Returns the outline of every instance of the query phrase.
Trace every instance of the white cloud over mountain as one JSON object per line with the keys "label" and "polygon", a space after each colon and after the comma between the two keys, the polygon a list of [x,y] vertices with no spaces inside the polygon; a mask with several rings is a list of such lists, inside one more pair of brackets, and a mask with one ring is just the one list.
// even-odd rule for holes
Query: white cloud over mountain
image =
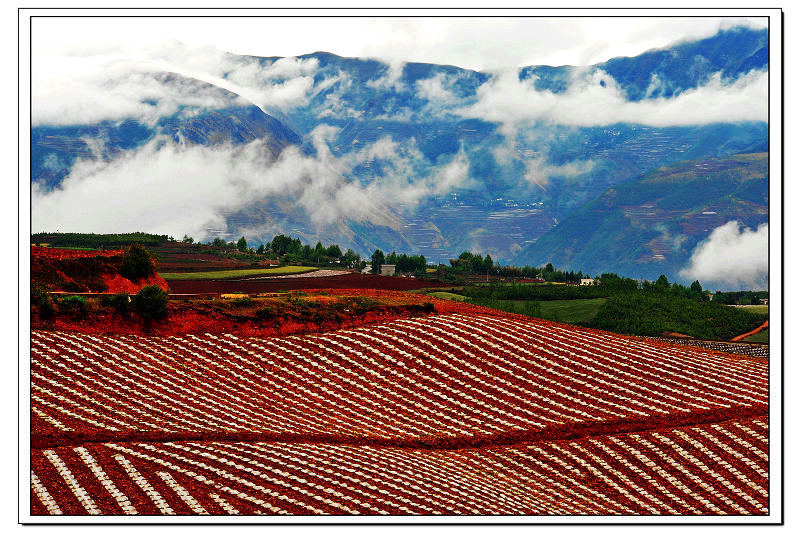
{"label": "white cloud over mountain", "polygon": [[477,118],[502,124],[505,133],[512,133],[519,127],[537,122],[584,127],[629,123],[653,126],[675,126],[698,125],[721,122],[767,121],[768,109],[768,72],[752,71],[729,83],[723,82],[719,73],[712,76],[708,83],[697,88],[687,90],[676,96],[629,101],[612,77],[601,71],[576,76],[567,90],[559,94],[545,90],[537,92],[531,80],[520,81],[517,70],[505,70],[477,89],[477,103],[453,111],[466,118]]}
{"label": "white cloud over mountain", "polygon": [[765,289],[768,285],[768,269],[769,227],[767,223],[762,224],[755,230],[740,226],[736,221],[730,221],[714,229],[706,240],[700,243],[694,250],[686,268],[679,272],[682,277],[692,280],[700,280],[702,284],[712,283],[718,286],[727,286],[732,288]]}
{"label": "white cloud over mountain", "polygon": [[[69,230],[78,232],[139,230],[144,222],[150,231],[177,236],[188,234],[202,240],[210,229],[224,229],[227,215],[262,201],[277,200],[291,212],[299,212],[315,225],[323,226],[347,219],[389,225],[396,208],[413,207],[426,197],[446,192],[469,181],[469,163],[464,153],[459,151],[448,163],[433,165],[426,162],[415,145],[399,145],[389,138],[382,139],[362,150],[336,157],[328,150],[327,141],[337,130],[329,126],[320,126],[311,134],[317,156],[304,155],[297,147],[288,147],[273,161],[261,139],[239,146],[226,145],[208,146],[178,144],[162,136],[113,160],[91,159],[79,160],[58,188],[47,191],[32,183],[33,231]],[[352,168],[366,161],[381,160],[383,170],[367,185],[346,178]]]}

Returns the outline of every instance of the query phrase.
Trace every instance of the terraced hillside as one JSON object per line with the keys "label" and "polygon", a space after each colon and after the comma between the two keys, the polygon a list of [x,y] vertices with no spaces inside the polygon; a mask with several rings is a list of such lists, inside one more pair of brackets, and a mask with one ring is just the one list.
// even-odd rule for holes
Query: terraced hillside
{"label": "terraced hillside", "polygon": [[674,280],[697,245],[706,239],[714,229],[732,220],[753,229],[769,220],[769,162],[767,152],[682,162],[660,167],[633,181],[616,185],[563,220],[513,259],[517,264],[550,262],[559,267],[580,268],[591,273],[603,273],[609,268],[624,275],[658,275],[662,273]]}
{"label": "terraced hillside", "polygon": [[582,514],[763,514],[768,512],[768,364],[765,360],[669,345],[517,316],[449,314],[313,335],[263,339],[213,334],[152,338],[36,331],[32,334],[31,421],[31,508],[33,514],[420,514]]}

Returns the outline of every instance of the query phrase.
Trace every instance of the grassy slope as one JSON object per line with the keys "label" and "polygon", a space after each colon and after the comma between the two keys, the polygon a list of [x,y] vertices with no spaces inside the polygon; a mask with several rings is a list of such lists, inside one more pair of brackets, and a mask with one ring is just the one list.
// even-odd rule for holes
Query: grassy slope
{"label": "grassy slope", "polygon": [[640,292],[613,295],[600,309],[593,323],[596,328],[625,334],[658,336],[667,333],[676,333],[702,339],[729,339],[742,334],[757,327],[769,317],[765,314],[739,309],[709,302],[701,302],[668,294],[647,294]]}
{"label": "grassy slope", "polygon": [[596,298],[592,299],[566,300],[542,301],[540,302],[542,318],[558,322],[573,323],[589,323],[594,319],[601,307],[608,300],[605,298]]}
{"label": "grassy slope", "polygon": [[463,301],[468,299],[468,297],[458,294],[447,292],[440,291],[436,292],[427,293],[431,296],[438,298],[449,300]]}
{"label": "grassy slope", "polygon": [[751,306],[747,306],[737,307],[737,309],[741,309],[757,313],[765,314],[769,314],[769,306],[759,305],[755,305]]}
{"label": "grassy slope", "polygon": [[216,279],[227,279],[241,277],[249,277],[261,275],[280,275],[297,274],[312,271],[318,269],[314,267],[298,266],[286,266],[275,268],[245,269],[201,272],[179,273],[161,273],[160,275],[167,280],[193,280]]}
{"label": "grassy slope", "polygon": [[769,344],[769,329],[767,328],[756,334],[747,337],[741,340],[745,342],[756,343],[760,343]]}

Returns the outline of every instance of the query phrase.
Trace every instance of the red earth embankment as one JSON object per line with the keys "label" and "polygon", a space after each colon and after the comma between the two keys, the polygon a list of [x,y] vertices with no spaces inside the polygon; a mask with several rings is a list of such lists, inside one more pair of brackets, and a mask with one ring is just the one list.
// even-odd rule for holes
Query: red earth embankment
{"label": "red earth embankment", "polygon": [[[217,307],[201,301],[171,301],[168,308],[170,314],[165,320],[146,321],[132,312],[122,315],[110,307],[95,305],[82,315],[63,314],[53,317],[42,317],[36,309],[32,313],[32,328],[41,330],[77,332],[92,334],[115,334],[161,336],[176,336],[211,332],[253,337],[277,337],[331,331],[388,322],[405,317],[415,317],[428,314],[497,314],[495,310],[475,305],[396,291],[353,289],[307,290],[302,300],[318,301],[324,299],[333,301],[351,299],[366,299],[377,303],[365,312],[341,312],[332,317],[299,314],[291,304],[263,299],[254,299],[257,307],[238,309],[225,301],[212,303]],[[265,318],[248,316],[247,312],[255,311],[273,304],[276,313]],[[326,297],[314,297],[322,292]],[[433,306],[424,309],[425,303]]]}
{"label": "red earth embankment", "polygon": [[94,251],[31,247],[31,276],[32,284],[37,285],[53,292],[97,292],[134,294],[147,285],[157,285],[163,289],[168,289],[167,282],[156,273],[144,278],[133,280],[123,277],[120,273],[122,266],[124,252],[120,250],[102,250]]}

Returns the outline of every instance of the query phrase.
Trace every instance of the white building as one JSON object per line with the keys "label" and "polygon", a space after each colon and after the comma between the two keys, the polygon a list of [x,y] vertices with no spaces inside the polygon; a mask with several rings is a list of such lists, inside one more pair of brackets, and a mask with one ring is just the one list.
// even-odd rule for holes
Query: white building
{"label": "white building", "polygon": [[595,279],[593,278],[581,278],[580,283],[581,286],[588,286],[595,285]]}
{"label": "white building", "polygon": [[391,276],[395,274],[396,265],[394,264],[382,264],[380,268],[380,274],[386,276]]}

